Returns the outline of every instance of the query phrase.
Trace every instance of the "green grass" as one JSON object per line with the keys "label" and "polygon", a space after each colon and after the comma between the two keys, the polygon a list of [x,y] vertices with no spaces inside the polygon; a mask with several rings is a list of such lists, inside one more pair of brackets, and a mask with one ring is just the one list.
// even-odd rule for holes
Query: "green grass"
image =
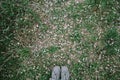
{"label": "green grass", "polygon": [[57,65],[62,66],[66,65],[70,72],[70,76],[71,80],[110,80],[119,80],[120,73],[119,69],[120,63],[119,58],[120,54],[120,40],[119,29],[117,28],[118,24],[119,12],[119,5],[120,3],[116,0],[107,1],[101,0],[86,0],[82,3],[77,3],[72,0],[71,1],[65,0],[49,1],[47,2],[39,0],[35,0],[32,2],[28,0],[14,1],[16,0],[5,0],[0,2],[0,21],[1,21],[0,25],[1,29],[0,36],[1,37],[0,42],[0,71],[1,77],[0,75],[0,80],[48,80],[51,76],[51,71],[53,67]]}
{"label": "green grass", "polygon": [[40,50],[40,54],[47,54],[45,53],[49,54],[54,53],[60,49],[60,47],[55,46],[51,46],[47,48],[42,48],[44,49]]}
{"label": "green grass", "polygon": [[120,42],[120,37],[119,33],[118,33],[116,28],[111,28],[107,30],[104,36],[104,42],[105,46],[106,54],[110,55],[114,54],[112,55],[117,54],[119,54],[120,53],[119,48],[120,50],[120,44],[119,46]]}
{"label": "green grass", "polygon": [[[3,80],[18,80],[19,76],[20,77],[17,72],[17,71],[20,67],[21,63],[21,61],[19,57],[21,56],[22,57],[28,57],[28,54],[29,50],[27,49],[21,49],[19,52],[19,54],[16,52],[18,52],[17,50],[21,47],[23,48],[23,44],[22,46],[18,46],[17,44],[18,42],[15,37],[17,36],[15,35],[19,35],[16,33],[20,31],[27,32],[26,28],[27,29],[30,28],[36,21],[37,23],[39,19],[36,16],[38,15],[32,11],[29,7],[29,0],[22,0],[18,1],[14,0],[1,0],[0,3],[0,23],[1,21],[0,26],[0,57],[1,55],[0,60],[0,76],[1,74],[0,79]],[[23,29],[24,27],[24,31]]]}
{"label": "green grass", "polygon": [[74,30],[74,31],[70,36],[71,41],[73,41],[74,43],[74,41],[79,43],[81,40],[82,35],[81,34],[79,31],[80,30]]}
{"label": "green grass", "polygon": [[21,48],[23,49],[19,49],[18,52],[17,52],[20,57],[24,58],[25,57],[29,57],[31,52],[30,53],[30,49],[28,48]]}
{"label": "green grass", "polygon": [[39,28],[42,33],[46,33],[49,28],[46,24],[42,24],[38,26],[40,27]]}

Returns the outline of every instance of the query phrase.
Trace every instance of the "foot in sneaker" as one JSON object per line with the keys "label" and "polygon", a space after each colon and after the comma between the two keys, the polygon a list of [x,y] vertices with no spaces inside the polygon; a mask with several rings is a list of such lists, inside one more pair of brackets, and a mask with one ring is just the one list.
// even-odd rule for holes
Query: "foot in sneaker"
{"label": "foot in sneaker", "polygon": [[69,80],[69,72],[67,67],[66,66],[62,66],[61,69],[61,80]]}
{"label": "foot in sneaker", "polygon": [[59,66],[55,66],[52,71],[52,78],[49,79],[51,80],[59,80],[60,76],[60,67]]}

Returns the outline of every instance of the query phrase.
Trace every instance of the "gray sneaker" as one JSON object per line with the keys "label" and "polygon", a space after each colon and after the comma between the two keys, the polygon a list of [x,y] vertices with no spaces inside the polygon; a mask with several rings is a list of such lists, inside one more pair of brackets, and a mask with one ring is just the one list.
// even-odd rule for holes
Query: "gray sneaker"
{"label": "gray sneaker", "polygon": [[69,72],[67,67],[66,66],[62,66],[61,69],[61,80],[69,80]]}
{"label": "gray sneaker", "polygon": [[60,76],[60,67],[59,66],[55,66],[52,71],[52,78],[49,79],[51,80],[59,80]]}

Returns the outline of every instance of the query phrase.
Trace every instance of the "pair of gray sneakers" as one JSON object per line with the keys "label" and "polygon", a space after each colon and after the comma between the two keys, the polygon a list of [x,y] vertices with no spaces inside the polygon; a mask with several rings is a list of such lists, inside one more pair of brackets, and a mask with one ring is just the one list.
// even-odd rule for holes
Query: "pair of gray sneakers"
{"label": "pair of gray sneakers", "polygon": [[[59,66],[55,66],[52,71],[52,77],[49,79],[52,80],[69,80],[69,72],[67,67],[66,66],[62,66],[61,69]],[[60,78],[61,76],[61,79]]]}

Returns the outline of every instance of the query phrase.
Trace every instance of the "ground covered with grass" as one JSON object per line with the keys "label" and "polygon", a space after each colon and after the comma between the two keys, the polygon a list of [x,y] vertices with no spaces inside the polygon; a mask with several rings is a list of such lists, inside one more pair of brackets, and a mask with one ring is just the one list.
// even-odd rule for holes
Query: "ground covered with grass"
{"label": "ground covered with grass", "polygon": [[[16,48],[12,49],[15,53],[14,54],[16,57],[18,61],[16,64],[16,66],[19,62],[19,67],[10,67],[15,69],[16,76],[19,76],[16,78],[13,73],[13,75],[8,76],[7,75],[8,80],[49,80],[51,73],[52,68],[57,65],[60,66],[67,66],[70,72],[70,79],[73,80],[119,80],[120,78],[120,23],[120,16],[119,12],[120,8],[120,2],[117,0],[106,1],[100,0],[90,0],[92,1],[86,0],[34,0],[32,1],[27,1],[29,2],[28,6],[31,8],[26,11],[31,14],[27,14],[23,16],[26,22],[29,22],[30,27],[26,27],[20,28],[21,29],[15,31],[16,34],[14,38],[15,38],[16,42],[15,47]],[[8,74],[12,74],[10,73],[6,73],[2,74],[5,70],[1,68],[2,80],[6,77],[5,75]],[[14,60],[12,64],[14,64],[15,61]],[[8,64],[10,63],[5,63]]]}

